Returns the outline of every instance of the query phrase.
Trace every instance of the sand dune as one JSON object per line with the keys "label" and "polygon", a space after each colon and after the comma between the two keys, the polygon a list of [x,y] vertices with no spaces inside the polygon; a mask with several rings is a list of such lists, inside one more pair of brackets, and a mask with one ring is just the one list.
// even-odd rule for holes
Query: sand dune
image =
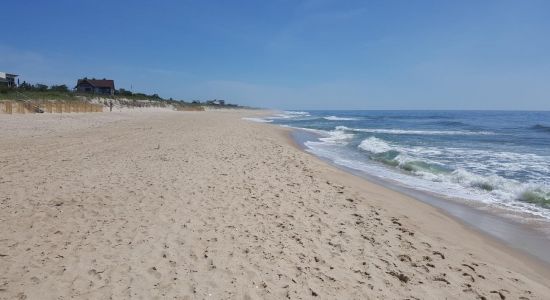
{"label": "sand dune", "polygon": [[466,228],[438,211],[415,200],[335,169],[292,146],[285,129],[240,119],[254,112],[150,112],[49,116],[45,115],[1,116],[0,122],[0,299],[330,299],[543,299],[550,294],[548,268]]}

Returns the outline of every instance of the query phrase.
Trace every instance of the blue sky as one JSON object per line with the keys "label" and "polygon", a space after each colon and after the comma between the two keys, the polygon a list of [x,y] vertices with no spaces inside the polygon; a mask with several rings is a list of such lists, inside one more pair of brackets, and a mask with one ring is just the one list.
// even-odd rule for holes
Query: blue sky
{"label": "blue sky", "polygon": [[550,110],[550,1],[489,1],[414,0],[392,1],[273,0],[269,1],[203,1],[167,0],[161,1],[123,0],[117,1],[28,0],[10,2],[10,11],[1,12],[3,24],[12,24],[12,31],[0,38],[0,71],[21,73],[21,80],[51,84],[63,83],[73,87],[78,77],[114,78],[117,87],[182,99],[226,99],[234,103],[285,109],[505,109]]}

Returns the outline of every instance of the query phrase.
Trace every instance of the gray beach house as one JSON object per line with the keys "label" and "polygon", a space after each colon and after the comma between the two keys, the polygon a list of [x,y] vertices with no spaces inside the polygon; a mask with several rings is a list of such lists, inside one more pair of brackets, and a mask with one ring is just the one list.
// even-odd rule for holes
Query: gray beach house
{"label": "gray beach house", "polygon": [[114,95],[115,89],[114,80],[102,79],[100,80],[83,78],[85,79],[79,79],[75,88],[77,92],[82,93],[90,93],[104,95]]}

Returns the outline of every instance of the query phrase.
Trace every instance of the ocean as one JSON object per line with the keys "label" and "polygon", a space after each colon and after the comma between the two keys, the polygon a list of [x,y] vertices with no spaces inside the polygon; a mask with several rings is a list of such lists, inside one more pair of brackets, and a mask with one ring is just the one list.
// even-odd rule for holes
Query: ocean
{"label": "ocean", "polygon": [[393,184],[420,191],[443,198],[490,208],[497,208],[527,218],[550,220],[550,112],[506,111],[356,111],[284,111],[269,117],[251,119],[255,121],[267,122],[293,128],[300,132],[300,139],[306,150],[335,164]]}

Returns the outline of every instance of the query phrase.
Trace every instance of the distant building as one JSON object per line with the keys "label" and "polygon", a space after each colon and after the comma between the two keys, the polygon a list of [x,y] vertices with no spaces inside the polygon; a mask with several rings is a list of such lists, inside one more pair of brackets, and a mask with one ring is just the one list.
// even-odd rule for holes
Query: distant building
{"label": "distant building", "polygon": [[221,100],[216,99],[212,100],[207,101],[207,104],[212,105],[225,105],[225,100]]}
{"label": "distant building", "polygon": [[84,93],[90,93],[104,95],[114,95],[115,91],[115,86],[113,80],[102,79],[102,80],[83,78],[85,79],[79,79],[75,88],[77,92]]}
{"label": "distant building", "polygon": [[0,86],[15,87],[16,87],[16,84],[15,79],[18,75],[6,73],[4,72],[0,72]]}

